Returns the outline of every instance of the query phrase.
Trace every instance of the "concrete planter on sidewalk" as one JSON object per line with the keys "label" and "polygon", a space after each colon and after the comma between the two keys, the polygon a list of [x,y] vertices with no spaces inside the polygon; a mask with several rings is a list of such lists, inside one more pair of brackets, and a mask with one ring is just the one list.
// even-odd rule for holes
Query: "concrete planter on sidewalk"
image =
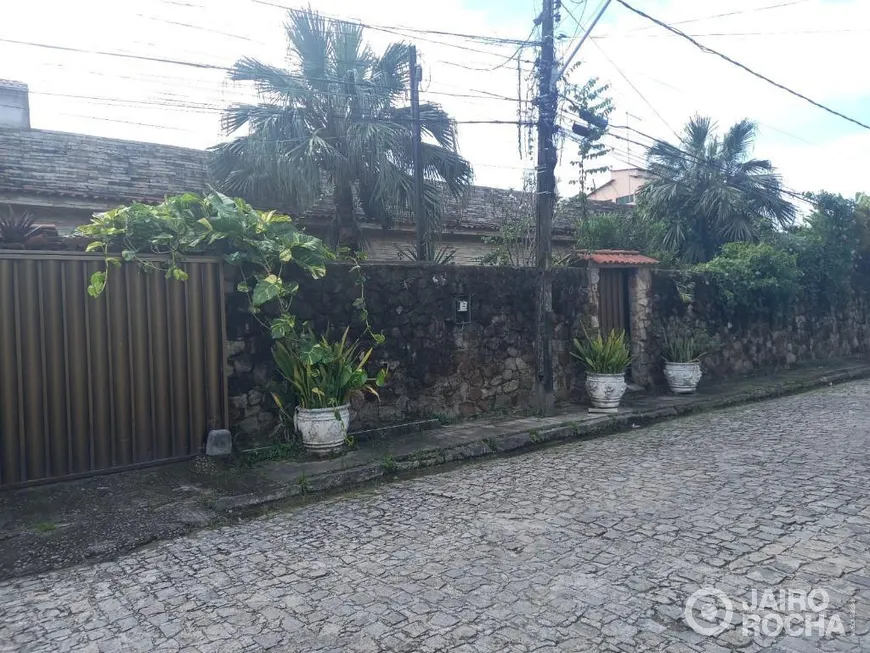
{"label": "concrete planter on sidewalk", "polygon": [[341,450],[346,440],[350,418],[348,403],[334,408],[312,409],[297,408],[294,417],[294,425],[297,432],[301,435],[304,447],[314,453],[327,454]]}
{"label": "concrete planter on sidewalk", "polygon": [[694,393],[701,379],[702,375],[700,362],[671,362],[665,361],[664,373],[670,389],[674,394],[687,394]]}
{"label": "concrete planter on sidewalk", "polygon": [[617,374],[605,374],[587,373],[586,380],[586,388],[594,407],[600,409],[614,409],[618,408],[622,397],[625,393],[626,389],[625,372]]}

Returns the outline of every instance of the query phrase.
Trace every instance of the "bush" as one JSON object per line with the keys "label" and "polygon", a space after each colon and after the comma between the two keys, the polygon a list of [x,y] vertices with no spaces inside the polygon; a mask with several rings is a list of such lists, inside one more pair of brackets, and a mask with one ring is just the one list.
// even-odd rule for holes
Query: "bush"
{"label": "bush", "polygon": [[705,274],[712,285],[716,303],[731,318],[739,320],[755,316],[775,317],[784,315],[792,306],[802,290],[801,283],[803,275],[797,263],[797,256],[767,243],[754,243],[732,242],[724,245],[720,254],[707,263],[697,266],[697,270]]}
{"label": "bush", "polygon": [[589,213],[586,218],[577,221],[575,230],[576,244],[579,249],[595,250],[600,249],[616,249],[637,250],[663,260],[668,259],[669,263],[673,256],[659,248],[663,235],[663,227],[662,223],[649,220],[639,211],[620,213]]}

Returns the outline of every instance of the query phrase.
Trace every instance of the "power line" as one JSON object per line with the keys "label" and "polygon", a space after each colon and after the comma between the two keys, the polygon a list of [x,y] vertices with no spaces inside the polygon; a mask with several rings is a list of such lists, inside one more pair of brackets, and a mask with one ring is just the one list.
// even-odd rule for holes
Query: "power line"
{"label": "power line", "polygon": [[742,69],[756,77],[825,111],[866,129],[870,130],[869,125],[828,107],[761,74],[753,70],[747,66],[725,55],[702,44],[680,30],[669,25],[633,7],[624,0],[615,0],[626,8],[675,34],[684,38],[704,52],[718,57]]}
{"label": "power line", "polygon": [[604,51],[599,44],[593,41],[593,43],[602,55],[642,100],[653,112],[666,127],[677,137],[679,137],[677,133],[639,89],[631,82],[625,74],[610,58]]}
{"label": "power line", "polygon": [[[757,12],[786,7],[804,3],[811,0],[792,0],[790,1],[766,6],[758,7],[701,17],[676,21],[670,24],[675,25],[692,23],[744,14]],[[635,30],[631,30],[632,32],[641,31],[652,29],[652,27],[643,27]]]}
{"label": "power line", "polygon": [[108,51],[93,50],[34,42],[3,38],[0,38],[0,42],[19,45],[83,54],[114,57],[129,59],[184,66],[201,69],[221,70],[228,72],[232,70],[229,67],[211,64],[170,59],[125,53]]}
{"label": "power line", "polygon": [[[31,90],[31,94],[90,101],[108,106],[131,107],[142,106],[183,111],[188,110],[195,113],[224,113],[226,107],[203,103],[162,102],[155,100],[123,98],[117,98]],[[451,119],[454,124],[475,125],[529,125],[534,123],[530,121],[507,120]],[[370,118],[366,120],[374,122],[403,122],[394,118]],[[498,99],[484,97],[481,99]]]}
{"label": "power line", "polygon": [[[754,118],[753,121],[762,126],[817,148],[819,144],[791,132]],[[634,71],[639,75],[669,89],[674,92],[683,94],[688,93],[685,89],[678,88],[640,71]]]}
{"label": "power line", "polygon": [[[835,29],[833,30],[804,30],[782,31],[738,32],[726,32],[694,33],[686,35],[693,37],[734,37],[757,36],[781,36],[804,35],[819,35],[853,33],[865,33],[870,32],[868,29]],[[635,35],[630,33],[620,34],[616,33],[614,34],[606,34],[595,37],[592,39],[622,38],[657,38],[668,37],[671,35],[655,34],[647,34]]]}
{"label": "power line", "polygon": [[[537,43],[530,44],[527,38],[522,40],[510,38],[497,37],[486,35],[453,32],[437,30],[416,28],[398,25],[381,25],[369,23],[359,20],[351,20],[328,15],[318,12],[323,17],[335,22],[354,25],[377,30],[401,30],[409,32],[448,36],[481,41],[488,43],[495,43],[515,45],[537,45]],[[285,5],[267,0],[251,0],[255,3],[288,10],[293,10],[298,8]]]}
{"label": "power line", "polygon": [[[482,35],[455,33],[435,30],[428,30],[398,26],[385,26],[343,19],[336,17],[320,14],[329,20],[361,27],[392,34],[406,38],[410,38],[443,46],[490,56],[503,57],[501,53],[473,48],[463,45],[424,37],[414,34],[432,34],[477,40],[494,45],[513,45],[520,44],[520,49],[533,44],[516,39],[493,37]],[[295,8],[264,0],[251,0],[256,3],[288,10]],[[520,60],[526,63],[535,63],[529,60]]]}

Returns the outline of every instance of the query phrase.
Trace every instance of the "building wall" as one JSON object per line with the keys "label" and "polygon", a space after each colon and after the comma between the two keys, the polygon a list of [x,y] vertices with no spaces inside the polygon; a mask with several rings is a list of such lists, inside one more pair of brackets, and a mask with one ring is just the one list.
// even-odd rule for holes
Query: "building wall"
{"label": "building wall", "polygon": [[[640,169],[632,168],[633,169],[611,170],[611,182],[604,185],[595,191],[589,194],[589,198],[597,201],[616,202],[618,198],[636,194],[649,178],[649,174]],[[633,201],[628,204],[636,203]]]}
{"label": "building wall", "polygon": [[[407,263],[363,265],[369,318],[373,329],[384,333],[387,341],[373,353],[371,368],[387,366],[391,376],[378,401],[371,397],[354,403],[354,427],[374,426],[430,416],[465,417],[496,410],[528,407],[534,382],[534,269],[524,269]],[[229,294],[228,327],[231,418],[235,429],[245,433],[268,432],[275,417],[261,391],[272,375],[271,342],[246,311],[246,298],[238,293]],[[579,334],[590,307],[586,269],[566,268],[553,272],[554,335],[552,340],[556,399],[576,398],[582,374],[570,354],[571,339]],[[363,329],[352,303],[358,295],[357,277],[347,266],[333,265],[323,280],[300,279],[301,287],[292,307],[299,320],[308,320],[319,330],[333,329],[334,334],[349,324],[357,337]],[[470,309],[467,323],[456,310],[455,299],[467,299]]]}

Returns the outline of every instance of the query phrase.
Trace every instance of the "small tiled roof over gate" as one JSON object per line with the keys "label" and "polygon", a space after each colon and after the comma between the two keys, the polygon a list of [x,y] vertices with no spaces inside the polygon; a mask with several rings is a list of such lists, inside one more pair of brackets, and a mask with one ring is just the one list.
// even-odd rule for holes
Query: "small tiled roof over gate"
{"label": "small tiled roof over gate", "polygon": [[594,264],[606,266],[635,267],[648,266],[658,264],[658,260],[642,254],[638,251],[634,250],[625,250],[604,249],[600,250],[578,250],[571,259],[587,261]]}

